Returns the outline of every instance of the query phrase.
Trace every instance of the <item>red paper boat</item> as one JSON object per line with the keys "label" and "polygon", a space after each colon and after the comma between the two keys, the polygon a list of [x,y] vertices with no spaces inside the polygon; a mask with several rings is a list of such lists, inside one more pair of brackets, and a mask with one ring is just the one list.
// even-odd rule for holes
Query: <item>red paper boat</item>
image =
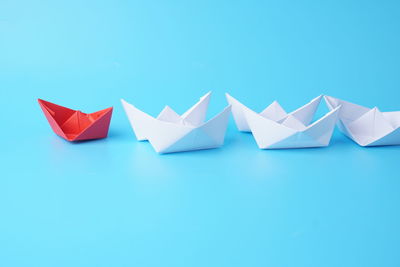
{"label": "red paper boat", "polygon": [[77,141],[93,139],[98,139],[107,137],[108,131],[113,109],[112,107],[103,110],[88,114],[83,113],[78,110],[74,110],[48,102],[41,99],[37,99],[50,125],[55,133],[61,137],[69,141]]}

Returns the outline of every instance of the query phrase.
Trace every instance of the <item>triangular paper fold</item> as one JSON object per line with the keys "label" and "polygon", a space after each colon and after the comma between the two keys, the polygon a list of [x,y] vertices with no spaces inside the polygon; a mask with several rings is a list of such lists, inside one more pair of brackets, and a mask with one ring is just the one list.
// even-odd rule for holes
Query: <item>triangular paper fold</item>
{"label": "triangular paper fold", "polygon": [[305,105],[290,113],[287,113],[276,100],[261,113],[257,113],[250,109],[228,94],[226,94],[228,103],[232,105],[233,116],[237,126],[240,131],[251,131],[259,148],[264,149],[298,148],[311,147],[320,147],[329,145],[330,141],[340,109],[340,105],[315,122],[311,123],[320,104],[322,96],[318,96]]}
{"label": "triangular paper fold", "polygon": [[51,127],[56,134],[69,141],[80,141],[94,139],[98,139],[107,137],[113,109],[112,107],[92,113],[87,114],[77,110],[73,110],[38,98],[38,102]]}
{"label": "triangular paper fold", "polygon": [[230,106],[226,107],[223,111],[205,123],[206,114],[208,107],[211,93],[207,93],[205,96],[201,97],[199,101],[181,116],[167,106],[163,110],[159,115],[155,118],[138,109],[124,100],[121,100],[122,104],[130,122],[134,132],[138,140],[148,140],[157,153],[167,153],[206,149],[215,148],[223,145],[226,130],[231,110]]}
{"label": "triangular paper fold", "polygon": [[381,112],[377,107],[373,108],[369,108],[355,104],[336,98],[329,96],[324,96],[325,101],[329,109],[334,109],[340,105],[341,107],[337,124],[340,130],[347,136],[361,146],[400,145],[400,135],[399,131],[400,125],[400,112]]}

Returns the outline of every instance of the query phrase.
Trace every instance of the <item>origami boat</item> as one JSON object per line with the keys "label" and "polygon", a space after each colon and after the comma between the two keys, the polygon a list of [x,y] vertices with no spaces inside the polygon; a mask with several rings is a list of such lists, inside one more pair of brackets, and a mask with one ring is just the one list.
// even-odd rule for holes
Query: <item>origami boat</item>
{"label": "origami boat", "polygon": [[252,132],[258,146],[263,149],[298,148],[328,146],[336,123],[340,106],[333,109],[315,122],[311,123],[314,117],[321,100],[322,96],[317,97],[305,105],[290,113],[286,112],[276,100],[259,114],[250,109],[228,94],[226,94],[227,101],[232,107],[232,112],[237,128],[241,131],[248,132]]}
{"label": "origami boat", "polygon": [[339,119],[337,124],[340,130],[347,136],[361,146],[373,146],[396,145],[400,145],[400,111],[390,112],[381,112],[377,107],[369,108],[345,101],[329,96],[323,96],[330,110],[334,109],[340,105],[342,106],[339,115]]}
{"label": "origami boat", "polygon": [[74,110],[45,101],[41,99],[38,99],[39,104],[51,127],[56,134],[69,141],[79,141],[93,139],[98,139],[107,137],[108,131],[113,109],[112,107],[103,110],[88,114],[82,112],[78,110]]}
{"label": "origami boat", "polygon": [[121,100],[123,106],[138,141],[148,140],[157,153],[167,153],[206,149],[215,148],[223,145],[226,130],[229,118],[231,107],[229,106],[213,118],[206,122],[205,120],[211,93],[211,92],[204,96],[192,107],[181,116],[168,106],[163,109],[159,115],[155,118],[145,113],[122,99]]}

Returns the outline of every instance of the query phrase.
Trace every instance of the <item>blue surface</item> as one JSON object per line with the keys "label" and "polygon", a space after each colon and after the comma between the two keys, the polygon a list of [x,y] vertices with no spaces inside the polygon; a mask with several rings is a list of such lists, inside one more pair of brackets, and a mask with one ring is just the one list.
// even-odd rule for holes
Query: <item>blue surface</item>
{"label": "blue surface", "polygon": [[[65,266],[193,266],[399,266],[400,218],[398,210],[400,202],[399,147],[361,148],[336,131],[330,146],[326,148],[270,151],[259,150],[250,134],[238,133],[231,119],[224,147],[212,150],[165,155],[157,155],[148,143],[136,141],[118,99],[123,98],[155,116],[167,103],[181,113],[209,90],[214,91],[209,114],[210,118],[226,105],[223,93],[227,91],[258,111],[277,98],[289,111],[323,93],[386,111],[399,110],[400,6],[398,1],[245,1],[63,1],[35,1],[1,0],[0,5],[0,81],[2,105],[0,203],[0,266],[60,267]],[[113,105],[115,109],[108,139],[74,144],[64,141],[53,134],[36,101],[38,97],[69,107],[91,112]]]}

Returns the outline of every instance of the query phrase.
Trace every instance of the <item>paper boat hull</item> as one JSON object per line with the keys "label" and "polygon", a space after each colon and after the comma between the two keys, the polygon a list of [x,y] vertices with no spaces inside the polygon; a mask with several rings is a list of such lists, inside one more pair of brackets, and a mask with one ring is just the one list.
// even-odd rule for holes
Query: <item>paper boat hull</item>
{"label": "paper boat hull", "polygon": [[340,131],[349,138],[359,145],[364,147],[379,146],[400,145],[400,129],[397,117],[398,112],[381,112],[377,107],[373,108],[369,108],[329,96],[324,96],[325,101],[329,109],[333,109],[339,105],[341,105],[341,109],[337,125]]}
{"label": "paper boat hull", "polygon": [[285,112],[276,100],[260,113],[253,111],[228,94],[226,94],[227,101],[232,105],[232,112],[237,128],[241,131],[250,131],[260,149],[286,149],[297,148],[320,147],[328,146],[339,114],[340,107],[333,109],[315,122],[311,123],[320,104],[322,96],[318,96],[305,105],[290,113]]}
{"label": "paper boat hull", "polygon": [[68,141],[82,141],[86,140],[99,139],[107,137],[113,109],[112,107],[89,114],[83,113],[77,110],[70,109],[41,99],[38,99],[39,104],[45,116],[54,132],[59,136]]}
{"label": "paper boat hull", "polygon": [[188,151],[210,149],[217,148],[223,145],[226,131],[229,119],[230,111],[231,111],[230,107],[226,107],[221,113],[217,115],[212,119],[205,123],[201,126],[192,130],[187,134],[179,138],[179,140],[169,145],[164,149],[157,151],[162,154]]}
{"label": "paper boat hull", "polygon": [[[137,140],[148,140],[153,147],[155,151],[162,154],[189,151],[215,148],[223,145],[225,135],[231,110],[230,106],[226,107],[223,111],[208,121],[197,126],[196,123],[191,123],[190,125],[173,122],[180,120],[177,114],[173,114],[176,119],[171,119],[165,120],[164,116],[171,115],[171,111],[169,107],[162,112],[157,119],[153,117],[125,101],[121,99],[122,104]],[[194,109],[191,109],[189,114],[199,122],[202,118],[198,119],[197,114],[193,113]],[[199,111],[203,114],[205,114],[204,109]]]}
{"label": "paper boat hull", "polygon": [[284,149],[301,148],[324,147],[329,145],[333,132],[337,118],[339,109],[337,109],[330,112],[303,131],[296,131],[273,121],[267,119],[252,111],[246,112],[246,116],[256,142],[260,149]]}

